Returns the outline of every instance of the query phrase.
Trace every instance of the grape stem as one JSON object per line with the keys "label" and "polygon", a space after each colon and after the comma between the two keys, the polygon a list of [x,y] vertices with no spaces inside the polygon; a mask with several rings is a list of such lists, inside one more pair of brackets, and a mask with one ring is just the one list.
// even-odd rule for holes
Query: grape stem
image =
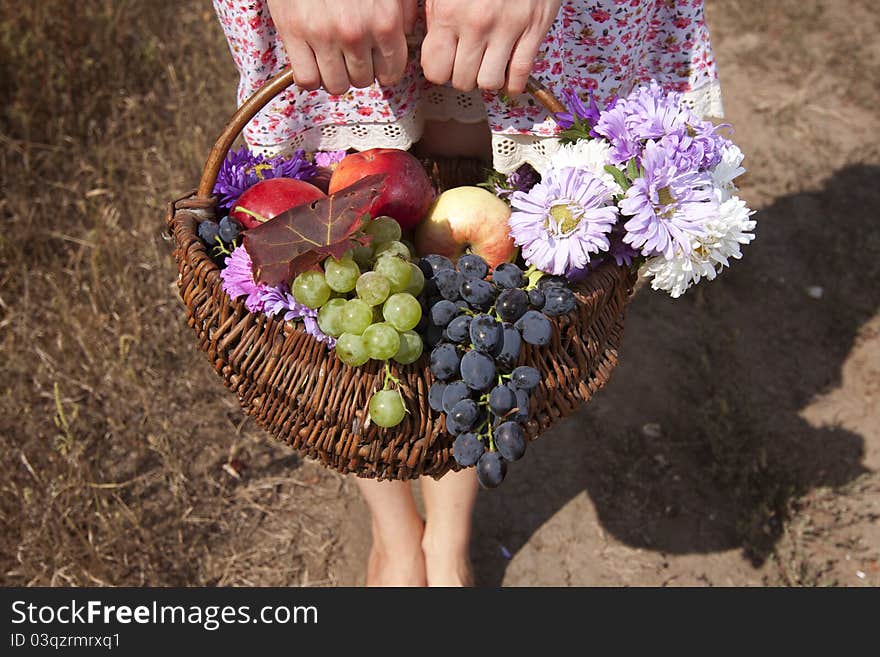
{"label": "grape stem", "polygon": [[411,413],[407,407],[400,388],[402,384],[399,379],[392,375],[390,368],[390,364],[386,361],[385,365],[383,386],[383,390],[387,390],[391,389],[389,382],[393,382],[394,386],[399,386],[395,390],[398,394],[404,407],[405,414]]}
{"label": "grape stem", "polygon": [[534,265],[530,265],[529,269],[525,273],[525,275],[528,280],[528,284],[525,289],[528,291],[536,288],[539,281],[544,275],[543,271],[537,269]]}
{"label": "grape stem", "polygon": [[389,381],[393,382],[395,385],[399,386],[401,385],[399,379],[392,375],[390,365],[387,361],[385,364],[385,376],[383,384],[383,390],[390,389]]}
{"label": "grape stem", "polygon": [[215,239],[218,245],[214,247],[214,255],[231,255],[231,252],[226,246],[218,235]]}

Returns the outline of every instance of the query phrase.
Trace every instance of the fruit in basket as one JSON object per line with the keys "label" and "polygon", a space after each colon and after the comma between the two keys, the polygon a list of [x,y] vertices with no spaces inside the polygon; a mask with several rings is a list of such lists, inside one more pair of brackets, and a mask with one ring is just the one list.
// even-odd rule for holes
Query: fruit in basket
{"label": "fruit in basket", "polygon": [[508,421],[499,425],[494,432],[494,442],[499,453],[505,460],[510,462],[515,461],[522,457],[525,452],[527,443],[521,427],[518,423]]}
{"label": "fruit in basket", "polygon": [[399,391],[387,389],[376,392],[369,401],[369,412],[371,420],[380,427],[392,427],[397,425],[403,420],[406,411],[403,400]]}
{"label": "fruit in basket", "polygon": [[576,301],[573,293],[568,287],[550,287],[544,294],[544,299],[543,310],[546,315],[551,316],[555,316],[569,313],[576,307]]}
{"label": "fruit in basket", "polygon": [[409,265],[410,271],[410,281],[405,291],[414,296],[418,296],[423,291],[425,283],[425,278],[423,273],[419,267],[410,261]]}
{"label": "fruit in basket", "polygon": [[220,221],[218,225],[218,231],[220,239],[227,244],[231,244],[239,237],[241,229],[241,225],[235,220],[226,215]]}
{"label": "fruit in basket", "polygon": [[354,289],[357,281],[360,275],[360,269],[353,259],[349,258],[345,258],[338,260],[331,256],[325,260],[324,264],[325,280],[333,292],[346,293]]}
{"label": "fruit in basket", "polygon": [[412,330],[408,330],[400,333],[400,346],[397,352],[393,358],[398,363],[405,365],[413,363],[420,357],[423,351],[423,343],[421,338],[418,333]]}
{"label": "fruit in basket", "polygon": [[342,328],[344,332],[360,336],[373,322],[373,311],[371,306],[359,298],[355,298],[346,301],[341,313]]}
{"label": "fruit in basket", "polygon": [[334,337],[338,337],[344,332],[342,312],[346,304],[346,299],[334,298],[326,302],[320,309],[317,316],[317,320],[319,327],[323,333]]}
{"label": "fruit in basket", "polygon": [[369,359],[362,337],[359,335],[354,335],[350,333],[343,333],[338,339],[335,347],[337,356],[344,364],[354,367],[365,364]]}
{"label": "fruit in basket", "polygon": [[220,239],[219,228],[219,224],[215,221],[209,219],[199,223],[198,230],[198,235],[206,245],[213,246],[217,246],[217,240]]}
{"label": "fruit in basket", "polygon": [[372,271],[368,271],[361,275],[356,284],[356,290],[358,297],[370,306],[376,306],[382,303],[388,298],[391,288],[391,283],[385,276],[378,272]]}
{"label": "fruit in basket", "polygon": [[402,236],[402,229],[394,218],[387,216],[379,216],[373,218],[364,229],[365,234],[370,235],[375,243],[391,242],[400,240]]}
{"label": "fruit in basket", "polygon": [[466,432],[458,435],[453,445],[453,454],[455,459],[461,466],[466,467],[472,466],[477,464],[485,450],[484,446],[478,435],[472,432]]}
{"label": "fruit in basket", "polygon": [[398,351],[400,347],[400,335],[393,325],[384,322],[370,325],[364,332],[362,336],[367,352],[371,358],[382,361],[391,359]]}
{"label": "fruit in basket", "polygon": [[[439,254],[455,261],[468,250],[482,257],[491,268],[512,260],[516,253],[516,247],[509,235],[508,221],[511,211],[509,205],[484,188],[471,186],[451,188],[440,194],[429,209],[425,221],[416,229],[415,244],[419,253]],[[466,269],[464,273],[471,277],[471,269]]]}
{"label": "fruit in basket", "polygon": [[412,271],[408,260],[392,255],[386,255],[377,259],[374,267],[374,271],[381,274],[387,278],[390,284],[390,291],[392,294],[405,291],[409,285],[412,275]]}
{"label": "fruit in basket", "polygon": [[421,319],[422,311],[421,306],[415,297],[407,293],[398,293],[390,295],[383,305],[383,318],[401,333],[407,331],[414,329]]}
{"label": "fruit in basket", "polygon": [[310,270],[302,273],[294,279],[292,287],[293,296],[297,302],[315,310],[319,309],[329,300],[331,293],[331,289],[326,282],[322,272]]}
{"label": "fruit in basket", "polygon": [[477,475],[479,483],[485,488],[494,488],[500,485],[505,477],[507,468],[506,463],[498,451],[494,451],[482,453],[477,464]]}
{"label": "fruit in basket", "polygon": [[403,242],[397,241],[392,241],[388,242],[375,242],[374,257],[377,259],[383,256],[396,256],[400,258],[408,260],[410,257],[410,252],[408,247]]}
{"label": "fruit in basket", "polygon": [[258,182],[243,192],[236,202],[230,216],[237,221],[246,229],[254,228],[291,208],[327,197],[319,188],[301,180],[290,178],[270,178]]}
{"label": "fruit in basket", "polygon": [[381,191],[370,206],[370,214],[374,217],[385,215],[393,217],[404,230],[411,229],[422,220],[435,195],[432,184],[420,162],[408,152],[399,149],[375,148],[346,156],[336,167],[330,180],[329,191],[331,195],[371,174],[386,174]]}
{"label": "fruit in basket", "polygon": [[453,456],[461,467],[477,466],[478,481],[485,488],[497,487],[505,477],[507,464],[522,457],[528,443],[524,424],[531,416],[531,394],[542,381],[540,370],[526,365],[517,366],[523,343],[539,346],[551,344],[554,327],[542,309],[552,295],[551,312],[568,311],[575,298],[565,280],[524,271],[514,263],[503,263],[494,269],[491,283],[479,277],[489,275],[487,263],[475,254],[463,255],[455,265],[445,256],[433,254],[424,256],[418,264],[424,275],[428,316],[424,339],[431,347],[430,370],[435,380],[428,390],[428,404],[433,411],[446,414],[445,425],[448,433],[457,436],[453,446]]}

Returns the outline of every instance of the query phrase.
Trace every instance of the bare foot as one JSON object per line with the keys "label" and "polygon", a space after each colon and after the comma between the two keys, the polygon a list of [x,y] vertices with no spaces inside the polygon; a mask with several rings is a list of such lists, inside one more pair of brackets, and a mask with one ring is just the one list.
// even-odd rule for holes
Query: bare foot
{"label": "bare foot", "polygon": [[367,587],[424,587],[427,583],[426,577],[425,560],[419,545],[401,545],[391,549],[384,548],[374,539],[368,559],[366,581]]}
{"label": "bare foot", "polygon": [[461,549],[452,549],[448,546],[429,545],[427,541],[423,541],[423,548],[425,568],[427,576],[427,586],[432,587],[470,587],[474,585],[472,567],[467,548]]}

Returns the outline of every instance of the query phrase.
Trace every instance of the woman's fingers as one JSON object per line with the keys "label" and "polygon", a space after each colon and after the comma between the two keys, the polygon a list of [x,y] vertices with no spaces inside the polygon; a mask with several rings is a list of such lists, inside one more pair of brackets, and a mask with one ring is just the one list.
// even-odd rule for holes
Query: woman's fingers
{"label": "woman's fingers", "polygon": [[371,86],[377,77],[384,84],[392,84],[400,80],[405,70],[407,60],[406,29],[410,29],[416,17],[416,0],[360,0],[356,2],[341,2],[337,0],[266,0],[278,33],[287,51],[297,84],[302,88],[311,90],[323,86],[325,90],[334,95],[343,94],[352,86],[361,88]]}
{"label": "woman's fingers", "polygon": [[350,83],[344,57],[342,51],[337,49],[323,49],[316,52],[316,58],[321,78],[321,86],[329,93],[335,95],[340,95],[345,93],[350,87]]}
{"label": "woman's fingers", "polygon": [[476,87],[478,75],[485,50],[485,43],[466,36],[459,39],[456,49],[451,80],[453,87],[460,91],[470,91]]}
{"label": "woman's fingers", "polygon": [[489,43],[483,55],[476,81],[477,86],[481,89],[497,91],[505,86],[508,64],[516,40],[504,39],[499,39]]}
{"label": "woman's fingers", "polygon": [[[504,87],[505,80],[510,94],[518,94],[524,91],[533,63],[542,42],[559,10],[562,0],[518,0],[514,3],[507,0],[426,0],[427,34],[423,45],[422,62],[427,79],[436,84],[451,82],[457,89],[468,90],[476,86],[489,90],[497,90]],[[443,51],[455,43],[455,57],[449,57]]]}
{"label": "woman's fingers", "polygon": [[321,76],[314,52],[305,42],[293,39],[288,39],[285,44],[296,84],[302,89],[311,90],[318,89],[321,85]]}
{"label": "woman's fingers", "polygon": [[429,30],[422,44],[421,55],[421,63],[425,79],[435,84],[445,84],[451,80],[457,49],[457,39],[455,33],[446,29],[438,28],[433,31]]}
{"label": "woman's fingers", "polygon": [[524,92],[536,56],[540,47],[544,34],[533,29],[523,34],[516,44],[511,55],[507,73],[507,82],[506,87],[508,95],[516,95]]}
{"label": "woman's fingers", "polygon": [[398,29],[388,34],[382,34],[373,47],[372,55],[375,78],[383,85],[390,85],[400,81],[405,70],[408,56],[406,37],[402,29]]}
{"label": "woman's fingers", "polygon": [[347,72],[347,76],[351,86],[357,88],[364,88],[369,86],[375,81],[373,55],[372,51],[364,47],[349,47],[344,50],[343,55]]}

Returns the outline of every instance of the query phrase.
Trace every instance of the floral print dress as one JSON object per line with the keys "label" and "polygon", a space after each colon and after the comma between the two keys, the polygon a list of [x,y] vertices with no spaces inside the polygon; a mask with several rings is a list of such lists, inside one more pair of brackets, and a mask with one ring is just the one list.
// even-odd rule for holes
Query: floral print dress
{"label": "floral print dress", "polygon": [[[548,156],[557,149],[556,125],[545,109],[526,94],[508,100],[495,92],[460,92],[449,86],[437,86],[426,81],[421,74],[418,52],[412,55],[402,82],[392,86],[351,89],[343,95],[331,95],[322,90],[304,91],[292,87],[278,96],[252,120],[243,133],[251,149],[273,156],[299,147],[310,151],[390,147],[406,149],[419,139],[425,120],[488,121],[491,130],[495,169],[508,173],[527,161],[541,170]],[[687,103],[701,116],[724,116],[719,85],[702,0],[565,0],[540,49],[531,73],[560,98],[567,87],[578,90],[585,99],[591,91],[600,104],[628,92],[639,82],[655,79],[668,89],[683,92]],[[241,102],[289,63],[264,0],[212,0],[241,76],[237,100]],[[424,34],[424,15],[421,11],[416,33]]]}

